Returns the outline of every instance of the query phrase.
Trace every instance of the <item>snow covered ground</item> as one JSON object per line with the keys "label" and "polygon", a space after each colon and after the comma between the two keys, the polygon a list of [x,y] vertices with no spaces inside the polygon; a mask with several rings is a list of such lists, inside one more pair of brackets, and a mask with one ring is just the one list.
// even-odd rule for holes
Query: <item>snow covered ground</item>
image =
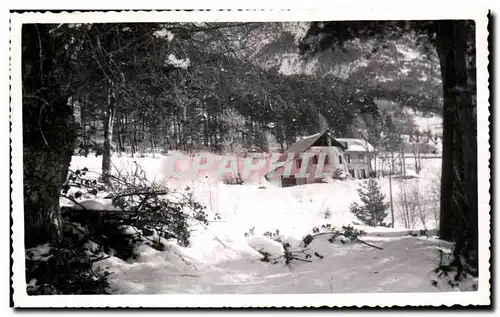
{"label": "snow covered ground", "polygon": [[[109,278],[113,293],[123,294],[182,293],[247,294],[252,293],[307,293],[420,292],[449,291],[451,287],[444,281],[440,281],[435,287],[431,282],[437,279],[433,272],[439,261],[438,248],[443,248],[445,244],[440,240],[409,237],[377,239],[364,238],[384,249],[380,250],[361,244],[342,245],[329,243],[324,239],[310,245],[316,251],[325,258],[315,258],[310,262],[294,261],[289,267],[281,263],[275,264],[260,261],[260,255],[248,246],[246,252],[239,250],[240,257],[219,262],[215,265],[202,260],[187,257],[190,253],[182,254],[190,261],[180,260],[178,255],[170,250],[160,252],[145,246],[137,263],[127,263],[116,258],[111,258],[103,261],[98,265],[111,268],[115,272]],[[220,248],[219,252],[223,254],[232,248],[224,250]]]}
{"label": "snow covered ground", "polygon": [[[191,246],[187,248],[180,247],[171,241],[163,241],[168,247],[163,251],[158,251],[146,245],[141,245],[137,251],[140,255],[137,260],[126,262],[114,256],[100,262],[98,266],[114,272],[109,278],[112,291],[117,294],[164,293],[330,293],[353,292],[419,292],[451,290],[450,286],[441,280],[436,286],[431,281],[437,279],[432,271],[436,268],[440,258],[440,250],[450,251],[451,246],[447,243],[431,237],[413,237],[408,235],[424,228],[431,230],[437,226],[434,217],[430,211],[423,221],[417,220],[412,231],[404,228],[398,219],[394,228],[372,228],[356,225],[356,219],[349,211],[349,204],[359,199],[356,190],[361,181],[338,181],[327,184],[313,184],[283,188],[276,187],[263,181],[258,184],[240,185],[227,185],[207,177],[200,180],[186,182],[167,180],[168,186],[181,190],[188,186],[197,200],[206,206],[210,221],[215,214],[219,216],[206,227],[200,225],[193,227]],[[283,255],[282,245],[264,236],[266,232],[278,232],[282,241],[289,243],[291,249],[298,249],[300,242],[314,227],[329,224],[339,226],[353,224],[369,233],[361,239],[377,246],[382,250],[359,243],[349,242],[345,244],[327,242],[328,235],[318,237],[307,247],[309,251],[321,255],[310,258],[310,262],[294,260],[291,264],[262,262],[263,255],[259,251],[265,251],[273,256]],[[429,188],[441,166],[439,159],[427,159],[420,177],[406,181],[424,190]],[[145,171],[149,179],[162,179],[165,156],[148,156],[135,159]],[[100,172],[101,157],[91,155],[86,158],[75,155],[71,164],[71,169],[87,167],[90,172]],[[125,155],[113,156],[112,160],[118,171],[134,168],[133,158]],[[388,179],[380,179],[383,193],[389,194]],[[399,194],[398,180],[393,180],[393,198]]]}

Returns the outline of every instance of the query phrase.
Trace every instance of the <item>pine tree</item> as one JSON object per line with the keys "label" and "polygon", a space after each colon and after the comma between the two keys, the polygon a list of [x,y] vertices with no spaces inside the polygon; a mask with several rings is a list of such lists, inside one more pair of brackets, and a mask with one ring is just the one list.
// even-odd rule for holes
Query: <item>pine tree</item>
{"label": "pine tree", "polygon": [[350,211],[363,223],[370,226],[388,226],[384,221],[388,214],[386,211],[389,205],[385,200],[385,195],[382,193],[378,183],[375,179],[369,179],[362,184],[357,190],[362,203],[361,205],[355,202],[351,204]]}

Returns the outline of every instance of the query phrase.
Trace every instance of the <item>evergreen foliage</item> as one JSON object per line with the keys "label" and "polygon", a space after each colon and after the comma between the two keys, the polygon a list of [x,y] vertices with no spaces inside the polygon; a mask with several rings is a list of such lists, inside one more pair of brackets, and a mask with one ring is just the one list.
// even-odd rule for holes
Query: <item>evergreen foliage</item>
{"label": "evergreen foliage", "polygon": [[355,202],[351,204],[350,211],[364,224],[375,227],[376,226],[389,226],[384,221],[388,214],[386,211],[389,205],[385,200],[385,196],[381,191],[379,184],[375,179],[371,178],[366,181],[357,189],[361,202],[361,204]]}

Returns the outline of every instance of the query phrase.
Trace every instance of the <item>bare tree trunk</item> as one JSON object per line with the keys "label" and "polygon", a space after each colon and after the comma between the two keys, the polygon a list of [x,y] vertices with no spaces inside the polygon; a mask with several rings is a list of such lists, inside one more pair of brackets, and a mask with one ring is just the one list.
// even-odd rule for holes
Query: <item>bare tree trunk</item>
{"label": "bare tree trunk", "polygon": [[155,150],[156,148],[155,139],[156,133],[154,133],[155,129],[152,120],[150,120],[149,132],[150,136],[150,142],[151,150],[154,158],[155,154]]}
{"label": "bare tree trunk", "polygon": [[[118,151],[123,152],[124,152],[123,130],[123,128],[122,117],[120,116],[116,121],[117,142]],[[116,118],[116,113],[115,116]]]}
{"label": "bare tree trunk", "polygon": [[168,140],[169,140],[169,136],[168,121],[166,117],[163,118],[164,121],[162,137],[163,139],[163,146],[165,153],[169,151],[167,150],[172,150],[172,148],[170,148]]}
{"label": "bare tree trunk", "polygon": [[132,141],[132,157],[133,157],[135,152],[139,152],[141,150],[138,148],[137,131],[137,116],[134,116],[133,130]]}
{"label": "bare tree trunk", "polygon": [[107,89],[107,107],[105,111],[103,130],[104,128],[104,142],[103,146],[102,169],[102,179],[104,182],[108,182],[111,169],[111,146],[113,130],[113,126],[115,109],[115,97],[112,83],[109,82]]}
{"label": "bare tree trunk", "polygon": [[404,142],[401,146],[401,156],[402,172],[403,176],[406,176],[406,164],[405,159]]}
{"label": "bare tree trunk", "polygon": [[390,200],[391,218],[391,224],[392,228],[394,228],[395,220],[394,213],[393,202],[392,185],[392,176],[390,173],[389,178],[389,182],[390,196]]}
{"label": "bare tree trunk", "polygon": [[390,174],[393,175],[394,173],[394,161],[395,161],[394,157],[394,153],[391,149],[391,170]]}
{"label": "bare tree trunk", "polygon": [[420,146],[417,142],[417,144],[413,144],[412,146],[414,158],[414,162],[415,172],[419,175],[421,162],[420,153]]}

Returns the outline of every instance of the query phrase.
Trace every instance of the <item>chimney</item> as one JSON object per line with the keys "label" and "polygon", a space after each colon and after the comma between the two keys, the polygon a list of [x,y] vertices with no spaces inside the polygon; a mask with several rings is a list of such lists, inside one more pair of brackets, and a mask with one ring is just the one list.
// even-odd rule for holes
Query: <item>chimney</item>
{"label": "chimney", "polygon": [[330,132],[328,129],[325,131],[327,146],[330,147],[332,146],[332,142],[330,134]]}

